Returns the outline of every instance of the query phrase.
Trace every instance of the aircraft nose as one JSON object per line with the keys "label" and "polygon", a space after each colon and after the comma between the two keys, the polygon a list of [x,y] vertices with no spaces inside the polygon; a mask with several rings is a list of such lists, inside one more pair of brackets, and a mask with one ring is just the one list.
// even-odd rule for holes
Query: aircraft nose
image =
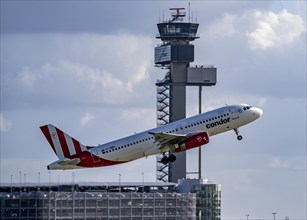
{"label": "aircraft nose", "polygon": [[253,113],[254,111],[254,115],[256,115],[258,119],[263,113],[263,111],[259,108],[254,108],[253,111],[254,109]]}

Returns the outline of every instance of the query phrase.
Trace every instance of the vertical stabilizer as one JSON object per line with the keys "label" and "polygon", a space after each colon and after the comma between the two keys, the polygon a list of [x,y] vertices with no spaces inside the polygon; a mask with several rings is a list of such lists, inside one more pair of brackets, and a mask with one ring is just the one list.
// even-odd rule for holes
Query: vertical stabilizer
{"label": "vertical stabilizer", "polygon": [[75,158],[75,156],[86,150],[91,147],[88,147],[82,144],[78,141],[62,131],[54,126],[50,124],[46,124],[48,125],[41,126],[40,128],[50,145],[59,159],[68,158]]}

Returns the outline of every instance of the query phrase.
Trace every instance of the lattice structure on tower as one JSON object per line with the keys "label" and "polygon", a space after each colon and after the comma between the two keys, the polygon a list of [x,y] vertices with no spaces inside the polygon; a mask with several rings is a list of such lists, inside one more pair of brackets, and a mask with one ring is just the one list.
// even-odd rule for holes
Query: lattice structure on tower
{"label": "lattice structure on tower", "polygon": [[[171,80],[170,73],[170,71],[168,71],[165,76],[163,80],[158,80],[156,84],[157,86],[157,126],[159,126],[167,124],[170,122],[170,100],[171,96],[170,89],[171,89],[169,84]],[[161,163],[161,159],[162,159],[164,155],[158,155],[156,158],[157,162],[156,163],[156,179],[159,181],[168,182],[169,166],[170,165]]]}

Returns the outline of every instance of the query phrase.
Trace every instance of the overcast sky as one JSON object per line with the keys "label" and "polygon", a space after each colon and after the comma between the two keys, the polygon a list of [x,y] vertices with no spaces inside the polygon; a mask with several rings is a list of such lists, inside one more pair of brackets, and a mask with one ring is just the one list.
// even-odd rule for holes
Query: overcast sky
{"label": "overcast sky", "polygon": [[[156,127],[156,80],[163,78],[165,71],[154,67],[154,46],[161,43],[156,37],[157,31],[156,23],[169,17],[169,7],[188,7],[188,2],[145,1],[1,1],[1,107],[0,118],[1,144],[0,183],[10,182],[13,174],[13,182],[20,182],[19,171],[22,171],[22,182],[37,182],[40,171],[40,182],[48,182],[50,176],[52,182],[72,182],[72,171],[52,171],[50,175],[45,167],[57,159],[39,129],[41,125],[52,123],[85,144],[96,145],[151,128]],[[306,219],[306,1],[191,1],[191,17],[200,24],[199,29],[200,39],[195,41],[195,65],[215,65],[218,70],[218,82],[216,86],[203,88],[203,110],[207,111],[228,104],[245,103],[262,108],[264,113],[260,119],[240,129],[244,139],[238,142],[233,131],[212,137],[210,143],[203,147],[203,177],[222,185],[222,215],[223,219],[244,218],[247,213],[252,218],[272,218],[272,212],[277,212],[277,217],[283,219],[288,216],[292,219]],[[117,182],[119,172],[123,182],[142,181],[142,172],[145,172],[145,181],[155,181],[155,156],[116,166],[74,171],[75,181],[90,181]],[[187,88],[187,117],[198,113],[198,88]],[[188,171],[197,171],[197,150],[192,150],[188,155]]]}

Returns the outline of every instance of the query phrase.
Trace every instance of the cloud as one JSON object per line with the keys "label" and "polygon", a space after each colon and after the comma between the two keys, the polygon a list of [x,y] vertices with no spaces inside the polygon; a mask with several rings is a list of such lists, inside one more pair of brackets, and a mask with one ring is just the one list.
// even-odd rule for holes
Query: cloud
{"label": "cloud", "polygon": [[241,43],[246,44],[251,50],[263,50],[276,47],[281,47],[287,44],[291,44],[303,34],[306,30],[303,18],[299,15],[290,13],[286,9],[276,13],[272,11],[249,10],[239,14],[234,14],[226,13],[220,18],[211,24],[210,24],[204,35],[214,36],[220,38],[226,38],[235,37],[241,40]]}
{"label": "cloud", "polygon": [[303,33],[306,32],[306,28],[304,26],[304,22],[302,18],[298,15],[290,13],[286,10],[282,10],[281,12],[275,13],[270,11],[266,12],[256,11],[252,13],[253,18],[258,21],[254,30],[246,33],[249,42],[252,49],[258,49],[263,50],[268,49],[274,47],[284,46],[286,44],[290,44]]}
{"label": "cloud", "polygon": [[30,94],[35,98],[36,94],[42,95],[53,104],[57,100],[61,100],[61,102],[69,104],[71,103],[92,101],[98,103],[109,103],[114,104],[119,103],[123,103],[133,91],[135,83],[133,82],[125,81],[116,76],[116,74],[112,74],[102,69],[95,68],[88,65],[67,61],[60,61],[59,63],[51,64],[44,64],[37,68],[31,68],[27,67],[23,69],[17,77],[21,89]]}
{"label": "cloud", "polygon": [[237,16],[232,14],[226,13],[223,17],[222,19],[218,20],[209,26],[209,30],[206,30],[206,34],[207,33],[210,35],[215,35],[221,37],[229,37],[235,34],[236,33],[236,29],[235,25],[236,25]]}
{"label": "cloud", "polygon": [[126,122],[128,124],[135,124],[135,125],[140,131],[145,129],[149,129],[155,127],[155,115],[156,109],[152,108],[126,108],[128,109],[123,109],[120,116],[122,122]]}
{"label": "cloud", "polygon": [[287,168],[291,165],[288,162],[284,161],[279,157],[272,157],[269,162],[268,165],[269,167],[279,169]]}
{"label": "cloud", "polygon": [[11,125],[12,125],[10,121],[5,118],[1,112],[0,115],[0,131],[2,132],[6,132],[10,130],[11,129]]}
{"label": "cloud", "polygon": [[[274,98],[305,98],[306,82],[306,36],[305,25],[301,16],[284,10],[279,12],[274,12],[266,10],[249,10],[235,14],[225,13],[219,18],[211,22],[200,34],[201,35],[202,47],[198,47],[196,58],[209,64],[213,64],[217,67],[218,75],[218,81],[216,86],[220,90],[228,90],[234,93],[238,92],[245,94],[253,95],[257,94],[263,97]],[[259,25],[265,23],[266,29],[262,29]],[[296,89],[288,84],[295,85]],[[291,79],[288,78],[291,72]]]}
{"label": "cloud", "polygon": [[81,118],[80,122],[81,126],[82,124],[83,126],[88,124],[95,119],[95,115],[91,114],[93,113],[86,112],[88,113],[84,113],[86,114]]}
{"label": "cloud", "polygon": [[[103,104],[122,105],[141,98],[138,92],[138,90],[146,86],[150,79],[149,70],[152,66],[152,39],[142,36],[135,36],[123,33],[111,35],[89,34],[84,33],[82,34],[44,34],[6,35],[3,40],[5,47],[3,50],[7,62],[4,62],[2,82],[3,89],[5,96],[5,106],[19,107],[30,104],[51,106],[56,105],[67,106],[71,104],[85,105],[98,105]],[[31,56],[26,56],[29,50],[31,50]]]}

